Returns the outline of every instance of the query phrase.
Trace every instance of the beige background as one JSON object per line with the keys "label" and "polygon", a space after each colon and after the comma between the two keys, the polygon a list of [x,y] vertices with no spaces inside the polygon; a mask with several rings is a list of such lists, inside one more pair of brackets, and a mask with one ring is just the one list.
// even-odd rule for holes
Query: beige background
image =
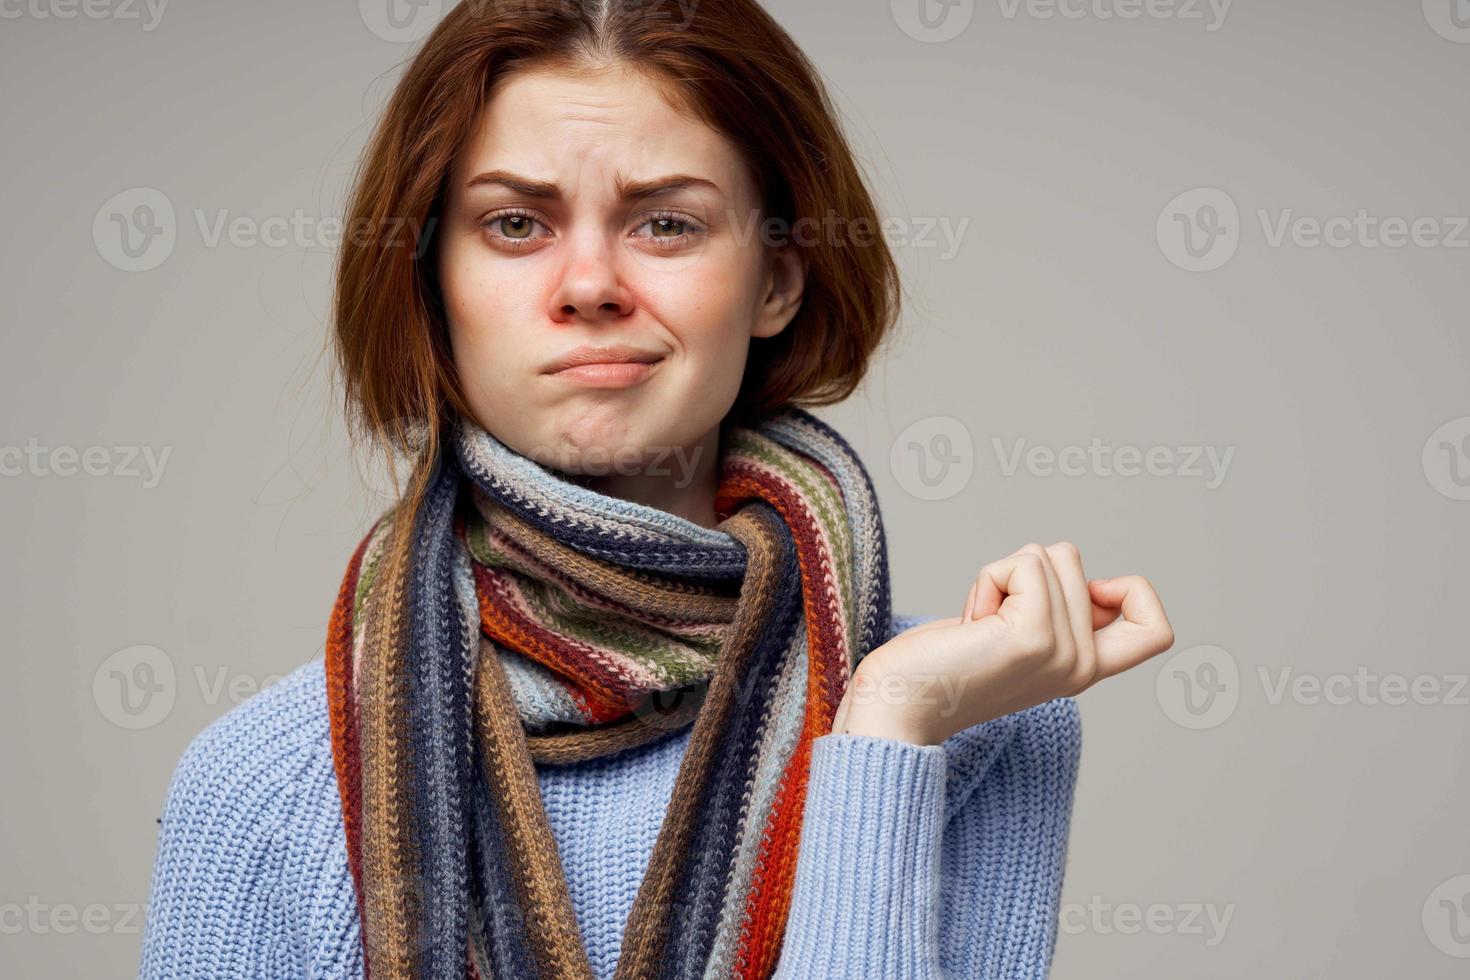
{"label": "beige background", "polygon": [[[1460,977],[1470,965],[1470,691],[1464,690],[1470,510],[1470,330],[1467,325],[1470,4],[1240,0],[1232,5],[1104,0],[960,3],[926,29],[912,0],[783,0],[770,6],[827,75],[894,228],[922,235],[897,247],[911,297],[901,338],[858,398],[824,412],[870,465],[885,510],[899,612],[956,615],[978,566],[1031,540],[1079,542],[1090,574],[1146,573],[1158,586],[1177,629],[1174,652],[1083,695],[1084,745],[1054,978]],[[132,977],[159,813],[173,765],[192,735],[250,691],[317,654],[341,571],[365,521],[380,505],[358,478],[319,362],[333,257],[329,226],[370,123],[412,46],[390,29],[384,3],[199,1],[156,7],[32,0],[0,18],[4,179],[0,187],[0,421],[0,620],[4,625],[0,774],[0,975]],[[1094,440],[1105,449],[1155,450],[1153,471],[1127,477],[1091,460],[1070,473],[1008,459],[1017,443],[1071,456]],[[1337,245],[1310,245],[1311,221],[1354,216],[1365,216]],[[1417,224],[1418,239],[1394,248],[1387,218]],[[156,696],[123,701],[118,677],[148,682]],[[1382,703],[1403,694],[1392,673],[1429,703]],[[219,218],[243,220],[234,236],[210,238]],[[117,219],[132,221],[134,250],[125,249]],[[1185,465],[1212,450],[1220,467]]]}

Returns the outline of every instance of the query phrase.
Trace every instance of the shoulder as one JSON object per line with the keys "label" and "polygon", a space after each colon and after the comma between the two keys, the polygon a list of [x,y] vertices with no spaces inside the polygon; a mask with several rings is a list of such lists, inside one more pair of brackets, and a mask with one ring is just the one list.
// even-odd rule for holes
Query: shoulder
{"label": "shoulder", "polygon": [[188,744],[177,764],[170,789],[170,798],[187,797],[202,792],[235,794],[240,806],[291,785],[312,769],[331,762],[323,661],[318,656],[240,703],[201,730]]}
{"label": "shoulder", "polygon": [[157,864],[166,870],[176,859],[197,870],[201,855],[210,855],[209,862],[253,880],[259,887],[294,872],[293,861],[302,847],[319,849],[331,836],[331,821],[340,819],[328,724],[323,661],[318,656],[232,708],[194,736],[175,765],[160,818]]}
{"label": "shoulder", "polygon": [[326,703],[326,675],[322,657],[316,657],[226,712],[194,736],[175,766],[160,820],[160,861],[177,849],[208,845],[225,852],[240,848],[255,855],[272,854],[280,860],[299,845],[320,846],[342,822]]}
{"label": "shoulder", "polygon": [[315,962],[351,955],[350,943],[336,942],[356,925],[344,886],[348,883],[327,715],[323,661],[319,656],[239,704],[200,731],[189,743],[174,769],[161,816],[145,931],[142,977],[301,975]]}
{"label": "shoulder", "polygon": [[[941,743],[946,751],[947,801],[952,810],[964,804],[1000,760],[1009,773],[1019,768],[1016,774],[1041,792],[1071,800],[1081,755],[1081,718],[1075,698],[1062,697],[957,732]],[[894,614],[891,636],[941,617]]]}

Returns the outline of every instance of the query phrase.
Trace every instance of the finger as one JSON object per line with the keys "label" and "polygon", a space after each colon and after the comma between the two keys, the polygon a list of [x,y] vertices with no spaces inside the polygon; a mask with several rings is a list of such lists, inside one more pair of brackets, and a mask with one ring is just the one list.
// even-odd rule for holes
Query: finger
{"label": "finger", "polygon": [[1107,603],[1119,609],[1122,617],[1095,635],[1099,679],[1116,675],[1168,649],[1173,643],[1173,632],[1158,596],[1149,582],[1141,576],[1123,576],[1105,581],[1099,586]]}
{"label": "finger", "polygon": [[1079,691],[1092,682],[1096,664],[1093,635],[1093,604],[1078,549],[1070,542],[1064,541],[1048,546],[1046,549],[1059,582],[1066,605],[1066,615],[1076,651],[1075,678]]}
{"label": "finger", "polygon": [[1107,579],[1093,579],[1088,581],[1088,588],[1092,603],[1092,627],[1094,632],[1105,627],[1117,619],[1122,612],[1119,608],[1104,601],[1110,594],[1105,591],[1106,586],[1099,584],[1111,581]]}
{"label": "finger", "polygon": [[960,619],[961,622],[969,622],[971,618],[975,603],[978,589],[978,575],[977,579],[971,584]]}
{"label": "finger", "polygon": [[1041,564],[1035,555],[1014,554],[984,566],[977,584],[977,596],[972,622],[978,622],[993,616],[999,616],[1015,631],[1048,629],[1051,618],[1049,592]]}
{"label": "finger", "polygon": [[1022,553],[1035,554],[1041,562],[1047,583],[1048,593],[1050,599],[1051,623],[1058,652],[1069,658],[1075,656],[1075,643],[1072,637],[1072,628],[1067,613],[1066,601],[1058,578],[1048,552],[1040,544],[1031,543],[1021,549]]}
{"label": "finger", "polygon": [[970,605],[968,616],[962,618],[962,622],[977,621],[997,614],[1007,594],[1003,589],[997,586],[993,568],[999,562],[993,562],[981,569],[972,585]]}
{"label": "finger", "polygon": [[1127,621],[1141,625],[1168,624],[1168,620],[1158,595],[1146,578],[1136,575],[1127,575],[1111,578],[1094,580],[1093,594],[1100,604],[1118,610]]}

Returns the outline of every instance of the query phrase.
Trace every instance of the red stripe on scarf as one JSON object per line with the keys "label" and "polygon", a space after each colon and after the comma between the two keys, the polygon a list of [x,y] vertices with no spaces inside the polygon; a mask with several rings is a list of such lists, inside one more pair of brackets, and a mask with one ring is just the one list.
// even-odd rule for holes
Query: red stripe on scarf
{"label": "red stripe on scarf", "polygon": [[515,588],[504,579],[507,573],[472,563],[483,632],[493,640],[541,664],[560,676],[596,723],[613,721],[631,714],[634,706],[627,692],[626,682],[599,660],[586,645],[552,632],[522,614],[514,602]]}
{"label": "red stripe on scarf", "polygon": [[[349,867],[357,896],[362,894],[360,827],[361,814],[360,771],[356,718],[352,710],[353,644],[353,606],[362,562],[368,543],[376,529],[376,523],[358,546],[350,561],[330,616],[325,654],[325,670],[334,764],[341,801]],[[360,926],[366,936],[366,911],[359,901]],[[368,976],[367,952],[364,947],[364,975]]]}
{"label": "red stripe on scarf", "polygon": [[813,739],[830,731],[846,678],[848,655],[832,597],[837,584],[829,556],[822,552],[816,521],[802,496],[785,482],[773,480],[766,468],[737,463],[728,467],[717,494],[716,508],[730,510],[750,496],[764,500],[779,512],[792,534],[800,570],[808,634],[808,680],[806,712],[797,746],[782,775],[761,842],[744,912],[740,943],[735,956],[735,975],[743,980],[763,980],[773,974],[780,951],[793,890]]}

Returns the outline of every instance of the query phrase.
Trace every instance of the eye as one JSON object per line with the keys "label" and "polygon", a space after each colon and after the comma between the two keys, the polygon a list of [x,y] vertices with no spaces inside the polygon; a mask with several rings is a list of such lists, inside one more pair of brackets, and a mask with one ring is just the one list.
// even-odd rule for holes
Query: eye
{"label": "eye", "polygon": [[[635,230],[635,237],[648,239],[650,244],[657,248],[667,249],[683,245],[705,230],[688,215],[676,212],[667,211],[650,214]],[[636,230],[649,229],[648,234],[636,234]]]}
{"label": "eye", "polygon": [[497,220],[500,222],[499,231],[506,237],[520,239],[529,237],[534,226],[534,220],[521,215],[508,215]]}
{"label": "eye", "polygon": [[545,225],[534,215],[525,211],[512,209],[494,213],[483,220],[481,225],[497,245],[514,250],[524,247],[545,235],[536,235],[535,230],[539,226],[545,230]]}

